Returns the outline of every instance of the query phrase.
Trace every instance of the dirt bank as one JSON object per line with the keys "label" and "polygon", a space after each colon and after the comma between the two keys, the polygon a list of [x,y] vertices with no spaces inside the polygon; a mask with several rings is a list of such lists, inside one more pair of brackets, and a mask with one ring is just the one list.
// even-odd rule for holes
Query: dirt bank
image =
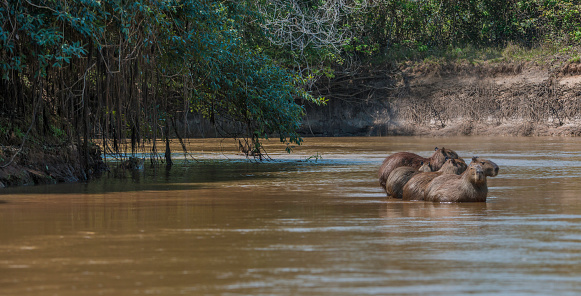
{"label": "dirt bank", "polygon": [[0,151],[0,187],[24,185],[52,184],[63,182],[74,182],[82,180],[86,180],[99,175],[107,168],[101,157],[101,151],[98,146],[91,146],[89,149],[89,157],[87,168],[83,170],[81,156],[75,146],[65,146],[63,147],[25,147],[20,151],[14,147],[3,147]]}
{"label": "dirt bank", "polygon": [[[581,64],[561,60],[553,64],[529,62],[488,62],[474,63],[455,61],[447,63],[419,62],[400,65],[370,66],[361,67],[347,72],[337,72],[334,78],[321,80],[314,89],[314,94],[323,96],[329,99],[327,106],[305,105],[307,113],[299,133],[304,136],[376,136],[399,135],[444,136],[473,135],[516,136],[581,136]],[[177,124],[178,130],[183,137],[233,137],[245,132],[245,126],[230,124],[217,118],[214,124],[198,115],[190,113],[186,116],[178,116]]]}
{"label": "dirt bank", "polygon": [[558,136],[581,136],[581,63],[566,63],[558,67],[547,65],[543,66],[533,63],[512,63],[476,64],[455,62],[448,64],[427,63],[404,65],[398,68],[372,69],[362,68],[326,81],[318,86],[320,94],[330,99],[327,107],[307,106],[307,116],[302,131],[304,135],[331,136],[371,135],[375,136],[398,135],[449,136],[465,135]]}

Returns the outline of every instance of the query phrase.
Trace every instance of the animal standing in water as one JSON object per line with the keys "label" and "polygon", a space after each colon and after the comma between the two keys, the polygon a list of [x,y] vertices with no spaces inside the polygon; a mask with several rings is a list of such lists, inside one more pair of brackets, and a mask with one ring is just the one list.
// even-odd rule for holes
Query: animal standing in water
{"label": "animal standing in water", "polygon": [[[492,161],[478,157],[473,157],[472,161],[469,165],[469,167],[475,165],[480,165],[481,168],[485,176],[490,177],[494,177],[498,175],[499,169],[498,165]],[[428,195],[432,194],[432,192],[443,184],[449,182],[449,181],[457,178],[457,176],[451,175],[442,175],[433,179],[427,186],[425,190],[424,198],[426,201]]]}
{"label": "animal standing in water", "polygon": [[402,200],[424,200],[426,188],[431,181],[437,177],[445,174],[458,175],[462,174],[467,168],[466,163],[461,159],[448,159],[439,171],[433,172],[426,172],[417,174],[412,177],[405,185],[402,190]]}
{"label": "animal standing in water", "polygon": [[431,167],[427,163],[422,165],[418,170],[412,167],[406,166],[396,168],[390,173],[388,178],[386,181],[386,191],[387,195],[393,198],[402,198],[402,191],[405,184],[415,175],[421,172],[431,172]]}
{"label": "animal standing in water", "polygon": [[431,168],[432,171],[438,171],[447,159],[459,159],[458,155],[453,150],[442,148],[440,149],[436,147],[432,156],[428,158],[425,158],[416,154],[408,152],[398,152],[387,157],[383,162],[379,170],[378,175],[380,186],[386,191],[386,182],[391,172],[396,168],[404,166],[408,166],[413,168],[418,169],[424,164],[428,164]]}
{"label": "animal standing in water", "polygon": [[481,165],[472,163],[464,173],[460,176],[452,175],[446,175],[454,178],[440,185],[428,194],[425,199],[426,201],[441,202],[485,202],[487,197],[488,190],[487,183],[487,179],[484,171]]}

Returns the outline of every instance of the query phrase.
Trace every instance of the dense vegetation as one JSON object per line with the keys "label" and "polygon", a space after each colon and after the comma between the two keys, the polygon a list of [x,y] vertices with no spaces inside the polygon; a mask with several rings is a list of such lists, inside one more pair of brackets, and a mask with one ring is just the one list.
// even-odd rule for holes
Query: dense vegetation
{"label": "dense vegetation", "polygon": [[289,145],[302,143],[298,130],[306,103],[323,104],[325,99],[311,96],[321,78],[332,78],[340,71],[347,71],[363,61],[379,61],[390,63],[466,48],[500,48],[510,44],[533,48],[548,43],[563,46],[578,45],[581,41],[581,4],[577,1],[529,0],[489,0],[469,1],[447,0],[291,0],[221,0],[118,1],[8,0],[0,3],[1,26],[0,31],[0,99],[3,107],[0,111],[0,144],[21,146],[30,143],[49,145],[76,145],[87,154],[90,142],[100,138],[107,152],[129,149],[136,151],[146,141],[153,143],[153,152],[157,153],[156,140],[181,137],[176,120],[186,118],[189,112],[199,113],[211,121],[224,136],[247,139],[247,152],[260,151],[260,139],[275,136]]}

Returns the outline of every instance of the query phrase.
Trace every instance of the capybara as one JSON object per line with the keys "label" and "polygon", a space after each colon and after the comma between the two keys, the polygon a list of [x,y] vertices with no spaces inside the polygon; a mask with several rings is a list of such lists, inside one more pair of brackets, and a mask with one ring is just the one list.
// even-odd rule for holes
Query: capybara
{"label": "capybara", "polygon": [[478,157],[473,157],[471,163],[477,163],[481,166],[484,171],[485,175],[488,177],[494,177],[498,175],[499,169],[498,165],[493,162],[489,160]]}
{"label": "capybara", "polygon": [[431,167],[429,163],[425,163],[418,169],[407,166],[395,168],[390,174],[386,182],[386,192],[389,197],[396,198],[402,198],[402,191],[404,186],[408,181],[413,176],[421,172],[431,172]]}
{"label": "capybara", "polygon": [[[499,168],[495,163],[489,160],[483,158],[477,157],[473,157],[471,162],[469,166],[475,165],[476,164],[480,165],[485,175],[492,177],[497,176]],[[447,181],[455,178],[455,175],[442,175],[433,179],[427,186],[425,193],[425,197],[430,194],[430,192],[434,190],[442,184],[447,182]]]}
{"label": "capybara", "polygon": [[386,190],[386,182],[389,175],[396,167],[409,166],[418,169],[424,164],[429,164],[429,165],[433,171],[439,170],[447,158],[457,159],[458,155],[453,150],[442,148],[440,149],[436,147],[435,151],[431,157],[425,158],[413,153],[407,152],[398,152],[387,157],[383,162],[379,170],[378,174],[380,186]]}
{"label": "capybara", "polygon": [[405,185],[402,190],[402,200],[424,200],[426,188],[431,181],[437,177],[443,174],[450,174],[457,175],[461,174],[466,170],[467,166],[465,162],[461,159],[448,159],[439,171],[433,172],[425,172],[418,174],[412,176]]}
{"label": "capybara", "polygon": [[433,171],[433,170],[430,164],[428,163],[423,163],[418,170],[420,172],[429,172]]}
{"label": "capybara", "polygon": [[453,178],[442,184],[427,195],[425,199],[427,201],[440,202],[485,202],[488,192],[486,175],[481,165],[473,163],[471,163],[466,171],[461,176],[451,175],[445,175],[448,176],[452,176]]}
{"label": "capybara", "polygon": [[460,158],[456,159],[447,159],[443,166],[436,172],[440,172],[444,174],[452,174],[459,175],[463,173],[467,168],[468,166],[463,159]]}

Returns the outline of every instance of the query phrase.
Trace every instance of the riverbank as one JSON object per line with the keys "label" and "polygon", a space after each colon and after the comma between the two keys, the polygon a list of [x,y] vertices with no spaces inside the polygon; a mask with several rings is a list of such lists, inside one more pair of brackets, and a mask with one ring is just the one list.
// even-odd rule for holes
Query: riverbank
{"label": "riverbank", "polygon": [[[527,51],[516,57],[506,58],[493,56],[488,59],[425,59],[417,61],[363,65],[348,71],[336,71],[334,78],[323,78],[314,88],[314,94],[328,99],[327,105],[321,106],[304,102],[306,114],[299,131],[302,136],[472,136],[476,135],[495,136],[581,136],[581,62],[573,53],[563,55],[560,51],[550,54]],[[216,120],[222,131],[218,131],[210,121],[196,114],[178,117],[178,130],[183,131],[184,137],[222,137],[241,133],[244,128]]]}
{"label": "riverbank", "polygon": [[89,157],[86,169],[83,169],[81,155],[76,147],[72,146],[52,147],[24,147],[20,150],[16,147],[4,147],[0,151],[0,188],[11,186],[29,185],[52,184],[67,182],[76,182],[90,179],[100,175],[107,168],[102,159],[101,151],[98,146],[94,145],[89,148]]}
{"label": "riverbank", "polygon": [[303,135],[322,136],[378,136],[401,135],[438,136],[476,135],[499,136],[581,136],[581,62],[564,58],[556,59],[546,62],[531,61],[487,62],[469,62],[460,60],[434,63],[429,61],[415,62],[380,69],[367,67],[326,81],[320,88],[320,94],[330,99],[327,107],[307,106],[307,116],[301,131]]}

